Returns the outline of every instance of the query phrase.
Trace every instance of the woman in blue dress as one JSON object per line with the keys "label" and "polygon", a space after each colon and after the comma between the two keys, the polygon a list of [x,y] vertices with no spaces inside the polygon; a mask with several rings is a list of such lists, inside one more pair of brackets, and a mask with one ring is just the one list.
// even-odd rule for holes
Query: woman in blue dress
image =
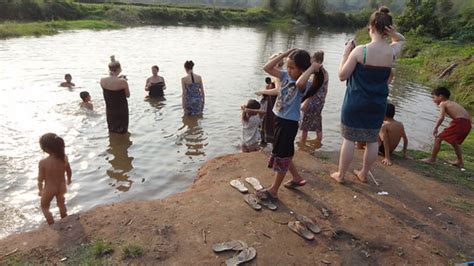
{"label": "woman in blue dress", "polygon": [[182,87],[182,103],[185,115],[202,115],[205,102],[205,97],[203,84],[201,76],[197,74],[193,73],[193,69],[194,65],[193,61],[186,61],[184,65],[187,75],[181,79]]}
{"label": "woman in blue dress", "polygon": [[[395,31],[388,7],[382,7],[371,15],[368,28],[371,39],[370,43],[356,47],[354,41],[350,41],[346,45],[339,69],[339,77],[341,81],[347,81],[347,87],[341,113],[341,128],[343,139],[340,154],[338,171],[330,174],[338,183],[342,183],[353,157],[355,142],[363,142],[367,143],[363,159],[363,165],[360,171],[354,169],[354,173],[360,181],[366,182],[368,174],[377,157],[378,145],[378,134],[383,122],[388,96],[388,84],[392,73],[391,68],[405,41],[404,36]],[[391,38],[392,44],[385,42],[387,37]]]}

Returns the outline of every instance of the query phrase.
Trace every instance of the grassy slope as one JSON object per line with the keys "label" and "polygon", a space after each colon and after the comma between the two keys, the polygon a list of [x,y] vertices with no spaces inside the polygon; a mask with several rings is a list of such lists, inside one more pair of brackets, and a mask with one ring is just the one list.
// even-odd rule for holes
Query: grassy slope
{"label": "grassy slope", "polygon": [[92,29],[96,30],[118,28],[121,26],[115,22],[100,20],[80,20],[78,21],[65,21],[43,22],[20,23],[10,22],[5,22],[0,25],[0,38],[8,38],[26,36],[31,36],[52,35],[57,33],[61,30],[76,29]]}

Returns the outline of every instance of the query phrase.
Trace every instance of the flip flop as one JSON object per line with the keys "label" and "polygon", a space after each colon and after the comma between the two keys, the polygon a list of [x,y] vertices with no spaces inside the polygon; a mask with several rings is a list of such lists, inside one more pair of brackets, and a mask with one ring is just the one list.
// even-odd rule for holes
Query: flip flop
{"label": "flip flop", "polygon": [[230,181],[230,185],[239,191],[239,192],[244,193],[248,192],[248,190],[245,186],[239,179],[235,179],[235,180]]}
{"label": "flip flop", "polygon": [[227,260],[226,261],[226,265],[229,266],[233,266],[237,265],[253,260],[256,256],[256,252],[255,248],[251,247],[249,247],[243,250],[233,257]]}
{"label": "flip flop", "polygon": [[251,185],[253,186],[253,187],[256,191],[264,189],[263,188],[263,187],[260,183],[258,179],[255,177],[248,177],[244,179],[246,180],[245,181]]}
{"label": "flip flop", "polygon": [[248,195],[244,195],[244,201],[249,205],[255,210],[257,210],[257,211],[262,209],[261,205],[258,202],[258,200],[255,195],[251,194],[246,194]]}
{"label": "flip flop", "polygon": [[321,231],[320,227],[314,223],[314,221],[308,217],[303,215],[296,215],[296,219],[304,224],[307,228],[308,229],[312,232],[316,234],[319,234]]}
{"label": "flip flop", "polygon": [[260,200],[266,200],[277,201],[278,199],[278,198],[273,196],[267,189],[263,189],[256,191],[256,197]]}
{"label": "flip flop", "polygon": [[313,240],[315,236],[314,235],[314,234],[307,229],[304,225],[304,224],[299,221],[292,221],[288,222],[288,227],[294,232],[300,236],[307,240]]}
{"label": "flip flop", "polygon": [[277,206],[271,201],[273,200],[267,199],[259,199],[258,203],[263,206],[273,211],[277,210]]}
{"label": "flip flop", "polygon": [[285,187],[289,189],[294,189],[298,187],[300,187],[306,185],[307,181],[305,179],[301,179],[299,182],[295,182],[292,180],[291,180],[288,182],[284,184],[284,188]]}
{"label": "flip flop", "polygon": [[228,251],[230,250],[239,251],[247,248],[248,246],[245,242],[238,240],[231,240],[225,242],[214,244],[212,247],[213,251],[217,253],[218,252]]}

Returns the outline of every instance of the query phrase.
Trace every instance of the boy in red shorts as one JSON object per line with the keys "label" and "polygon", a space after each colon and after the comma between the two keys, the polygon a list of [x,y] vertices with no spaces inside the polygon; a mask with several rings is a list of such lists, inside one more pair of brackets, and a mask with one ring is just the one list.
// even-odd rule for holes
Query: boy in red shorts
{"label": "boy in red shorts", "polygon": [[[431,157],[429,158],[423,159],[423,162],[433,164],[436,160],[437,155],[440,149],[441,142],[445,141],[452,145],[455,151],[457,158],[458,159],[451,164],[460,168],[464,167],[462,156],[461,148],[460,146],[464,140],[469,135],[471,128],[471,118],[468,112],[459,104],[453,101],[449,100],[450,94],[449,90],[444,87],[439,87],[432,91],[433,100],[440,108],[440,114],[433,131],[433,135],[435,136],[435,141]],[[438,129],[444,119],[446,114],[452,119],[448,127],[443,130],[439,135],[438,133]]]}

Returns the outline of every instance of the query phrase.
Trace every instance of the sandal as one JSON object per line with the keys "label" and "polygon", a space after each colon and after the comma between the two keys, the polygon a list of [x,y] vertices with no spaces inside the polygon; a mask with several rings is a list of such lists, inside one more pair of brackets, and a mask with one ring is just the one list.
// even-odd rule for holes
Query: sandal
{"label": "sandal", "polygon": [[304,224],[307,228],[308,229],[312,232],[316,234],[319,234],[321,231],[320,227],[314,223],[314,221],[308,217],[303,215],[296,215],[296,219]]}
{"label": "sandal", "polygon": [[245,181],[251,185],[252,185],[252,187],[256,190],[254,191],[258,191],[263,189],[263,186],[261,185],[259,180],[255,177],[249,177],[245,178]]}
{"label": "sandal", "polygon": [[225,261],[227,266],[232,266],[237,265],[253,260],[256,256],[256,252],[255,248],[251,247],[250,247],[243,250],[233,257]]}
{"label": "sandal", "polygon": [[262,200],[266,200],[277,201],[278,199],[278,198],[273,196],[267,189],[262,189],[257,191],[256,190],[256,195],[258,199]]}
{"label": "sandal", "polygon": [[239,192],[244,193],[248,192],[248,190],[245,186],[239,179],[235,179],[230,182],[230,185],[239,191]]}
{"label": "sandal", "polygon": [[245,242],[238,240],[230,240],[230,241],[214,244],[212,247],[213,251],[217,253],[218,252],[228,251],[231,250],[238,251],[246,249],[248,246]]}
{"label": "sandal", "polygon": [[285,187],[289,189],[294,189],[298,187],[302,187],[302,186],[306,185],[307,181],[304,179],[302,179],[298,182],[294,182],[296,181],[291,180],[288,182],[284,184],[284,188]]}
{"label": "sandal", "polygon": [[288,227],[294,232],[300,236],[307,240],[313,240],[315,236],[314,235],[314,234],[307,229],[300,221],[292,221],[288,222]]}
{"label": "sandal", "polygon": [[278,207],[271,201],[273,200],[267,199],[259,199],[258,203],[263,206],[273,211],[277,210]]}
{"label": "sandal", "polygon": [[244,201],[255,210],[257,210],[257,211],[262,209],[261,205],[258,203],[258,199],[252,194],[246,194],[248,195],[244,195]]}

